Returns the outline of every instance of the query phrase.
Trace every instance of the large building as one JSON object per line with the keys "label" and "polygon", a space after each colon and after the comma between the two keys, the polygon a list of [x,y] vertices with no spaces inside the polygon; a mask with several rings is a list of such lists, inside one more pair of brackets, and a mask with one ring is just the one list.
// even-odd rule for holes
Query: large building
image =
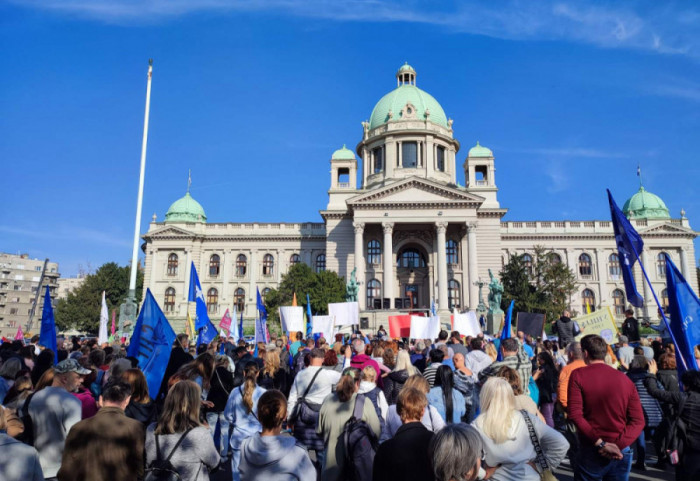
{"label": "large building", "polygon": [[[0,336],[13,339],[19,327],[26,333],[31,316],[34,308],[33,324],[30,330],[30,334],[38,334],[44,298],[44,292],[45,286],[49,286],[52,299],[54,302],[57,290],[57,281],[59,277],[58,264],[47,260],[32,259],[26,254],[16,255],[4,253],[0,253]],[[36,299],[37,307],[33,307]]]}
{"label": "large building", "polygon": [[[328,205],[320,212],[323,222],[297,223],[208,223],[204,209],[188,193],[171,205],[162,223],[154,218],[145,236],[145,282],[174,322],[186,317],[190,262],[196,265],[212,318],[237,305],[249,319],[255,316],[255,292],[276,287],[290,266],[301,261],[317,270],[330,269],[347,278],[354,269],[361,288],[360,309],[370,325],[381,323],[391,314],[409,307],[428,307],[434,298],[443,317],[453,307],[475,309],[479,303],[477,282],[489,280],[489,269],[496,275],[512,255],[532,255],[535,245],[550,249],[577,274],[578,289],[571,299],[571,309],[580,313],[588,303],[595,308],[611,306],[619,317],[625,307],[624,287],[611,224],[608,220],[571,221],[504,221],[507,210],[498,202],[495,158],[491,150],[478,143],[460,158],[460,144],[453,134],[452,121],[433,97],[416,86],[416,71],[406,64],[396,74],[397,86],[376,103],[354,152],[344,147],[334,152],[330,160],[330,184]],[[665,293],[662,253],[668,253],[697,291],[693,241],[697,234],[682,211],[679,218],[672,218],[662,199],[641,187],[624,205],[624,211],[647,243],[642,256],[657,293]],[[644,293],[646,304],[637,315],[656,320],[654,301],[645,284]],[[457,168],[463,168],[467,186],[457,183]],[[638,286],[643,284],[640,270],[635,267]]]}

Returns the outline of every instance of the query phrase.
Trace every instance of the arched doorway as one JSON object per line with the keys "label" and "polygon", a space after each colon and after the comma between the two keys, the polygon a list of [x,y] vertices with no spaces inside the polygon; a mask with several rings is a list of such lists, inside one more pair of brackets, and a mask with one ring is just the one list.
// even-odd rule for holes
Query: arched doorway
{"label": "arched doorway", "polygon": [[414,243],[408,243],[399,248],[396,258],[397,273],[399,288],[398,293],[403,299],[403,308],[406,309],[410,308],[415,309],[428,308],[430,304],[430,291],[428,255],[423,247]]}

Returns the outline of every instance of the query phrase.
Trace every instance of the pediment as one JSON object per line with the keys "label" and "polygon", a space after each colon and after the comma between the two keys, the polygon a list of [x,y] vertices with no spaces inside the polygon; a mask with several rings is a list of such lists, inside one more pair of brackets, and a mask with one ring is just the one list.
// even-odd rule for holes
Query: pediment
{"label": "pediment", "polygon": [[147,232],[144,237],[156,238],[154,237],[185,237],[190,238],[196,235],[192,232],[178,227],[167,225],[165,226],[159,227],[154,230]]}
{"label": "pediment", "polygon": [[465,192],[457,188],[451,187],[432,181],[420,178],[412,177],[353,197],[347,200],[348,206],[360,206],[374,204],[424,204],[428,205],[439,203],[472,204],[475,208],[483,203],[484,199],[479,196]]}
{"label": "pediment", "polygon": [[642,229],[638,229],[639,234],[675,234],[692,235],[696,237],[697,233],[691,229],[683,226],[670,223],[661,223]]}

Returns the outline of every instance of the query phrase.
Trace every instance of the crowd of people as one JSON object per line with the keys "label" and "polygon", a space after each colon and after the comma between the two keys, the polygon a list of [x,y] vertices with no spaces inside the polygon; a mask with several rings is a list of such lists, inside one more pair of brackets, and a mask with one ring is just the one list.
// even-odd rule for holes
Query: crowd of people
{"label": "crowd of people", "polygon": [[585,335],[576,343],[577,327],[566,312],[554,325],[559,341],[533,339],[520,331],[502,340],[441,330],[436,339],[390,339],[383,327],[370,337],[360,332],[338,334],[331,340],[292,332],[292,339],[272,334],[270,343],[248,343],[230,338],[194,346],[186,334],[178,334],[158,393],[151,392],[137,359],[128,357],[123,344],[99,345],[95,339],[60,342],[56,353],[38,345],[38,336],[27,345],[20,341],[0,344],[0,480],[153,480],[158,479],[207,480],[214,470],[230,469],[234,480],[428,480],[451,481],[490,479],[497,481],[551,479],[552,473],[568,456],[576,480],[627,480],[631,469],[645,470],[651,457],[646,448],[649,439],[655,450],[657,468],[668,469],[675,464],[677,481],[700,480],[700,374],[694,365],[678,379],[674,346],[660,339],[620,336],[618,345],[610,346],[598,335]]}

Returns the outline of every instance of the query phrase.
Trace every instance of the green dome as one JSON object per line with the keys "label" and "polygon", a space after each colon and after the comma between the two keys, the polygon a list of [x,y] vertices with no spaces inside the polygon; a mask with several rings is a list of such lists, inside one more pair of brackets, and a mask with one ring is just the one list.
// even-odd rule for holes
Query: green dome
{"label": "green dome", "polygon": [[629,219],[670,219],[669,211],[662,199],[655,195],[647,191],[641,186],[638,192],[625,202],[622,211]]}
{"label": "green dome", "polygon": [[398,73],[411,72],[415,73],[415,69],[406,62],[404,65],[399,68]]}
{"label": "green dome", "polygon": [[356,160],[354,153],[351,150],[347,149],[345,143],[342,148],[335,151],[332,156],[332,160]]}
{"label": "green dome", "polygon": [[165,216],[165,222],[206,222],[207,217],[206,216],[203,208],[197,201],[192,198],[188,191],[184,196],[173,203],[168,210]]}
{"label": "green dome", "polygon": [[489,149],[483,146],[482,147],[477,140],[477,144],[469,150],[468,157],[493,157],[493,152]]}

